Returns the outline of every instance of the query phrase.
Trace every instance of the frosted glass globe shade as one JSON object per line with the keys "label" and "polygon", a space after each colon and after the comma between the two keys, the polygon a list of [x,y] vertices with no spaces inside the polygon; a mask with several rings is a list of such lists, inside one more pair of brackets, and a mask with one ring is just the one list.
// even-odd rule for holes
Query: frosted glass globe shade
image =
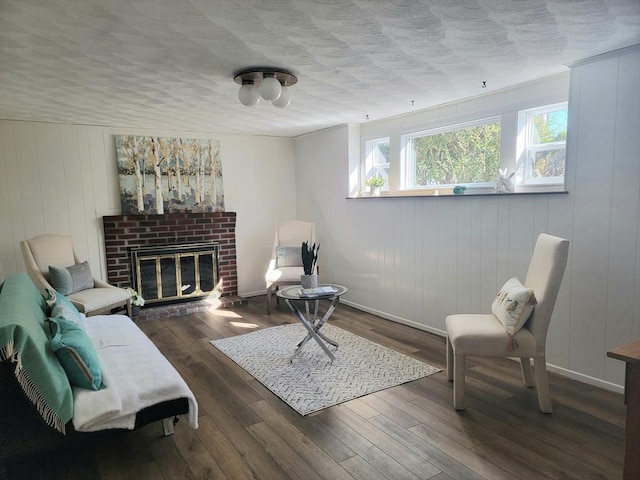
{"label": "frosted glass globe shade", "polygon": [[272,101],[273,105],[279,108],[284,108],[290,105],[291,101],[291,93],[288,87],[282,85],[282,91],[280,95],[277,99]]}
{"label": "frosted glass globe shade", "polygon": [[266,76],[260,83],[259,88],[259,92],[263,99],[268,101],[272,101],[278,99],[281,94],[282,87],[279,81],[273,76]]}
{"label": "frosted glass globe shade", "polygon": [[241,103],[246,106],[253,106],[257,104],[259,100],[259,94],[258,90],[256,86],[252,84],[243,84],[239,90],[238,94],[238,98]]}

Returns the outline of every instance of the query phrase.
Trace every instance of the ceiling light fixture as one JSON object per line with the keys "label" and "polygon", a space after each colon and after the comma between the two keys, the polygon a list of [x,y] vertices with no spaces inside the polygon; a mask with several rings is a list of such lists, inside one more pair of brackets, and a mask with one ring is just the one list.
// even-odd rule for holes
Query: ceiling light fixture
{"label": "ceiling light fixture", "polygon": [[246,106],[254,106],[262,99],[269,101],[275,106],[279,108],[285,108],[291,103],[291,94],[289,87],[295,85],[299,79],[293,74],[285,70],[273,68],[264,68],[260,67],[243,70],[235,74],[234,81],[241,85],[238,94],[238,98],[241,103]]}

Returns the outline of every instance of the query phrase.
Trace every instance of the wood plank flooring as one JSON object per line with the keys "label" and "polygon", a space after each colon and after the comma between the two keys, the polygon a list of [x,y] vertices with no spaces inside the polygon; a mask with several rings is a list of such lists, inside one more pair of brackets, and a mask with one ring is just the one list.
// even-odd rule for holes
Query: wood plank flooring
{"label": "wood plank flooring", "polygon": [[[480,359],[467,362],[467,411],[455,412],[451,405],[452,385],[443,372],[302,417],[210,344],[208,340],[232,336],[296,321],[283,303],[276,307],[271,317],[266,315],[265,297],[255,297],[246,305],[227,310],[138,323],[178,370],[196,395],[200,407],[199,430],[191,431],[184,420],[177,424],[173,437],[163,437],[161,425],[153,424],[133,432],[114,432],[87,442],[76,450],[29,458],[9,468],[4,475],[12,479],[223,479],[326,480],[575,479],[618,479],[622,478],[625,409],[622,396],[549,374],[554,413],[546,416],[539,411],[535,390],[523,387],[517,362],[501,359]],[[445,339],[340,305],[330,323],[441,368],[445,367]]]}

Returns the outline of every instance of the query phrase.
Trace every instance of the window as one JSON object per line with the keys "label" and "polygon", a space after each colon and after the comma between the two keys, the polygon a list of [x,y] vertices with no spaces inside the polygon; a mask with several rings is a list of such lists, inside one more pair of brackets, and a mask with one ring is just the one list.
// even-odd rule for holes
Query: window
{"label": "window", "polygon": [[[366,196],[368,179],[379,176],[385,180],[384,197],[458,195],[482,195],[498,193],[565,193],[566,144],[568,133],[568,74],[540,81],[536,88],[526,85],[510,88],[508,93],[497,91],[480,96],[441,105],[384,121],[363,124],[352,134],[360,133],[360,158],[349,157],[349,195]],[[509,179],[508,186],[499,181],[503,175]]]}
{"label": "window", "polygon": [[564,182],[566,142],[567,128],[567,103],[557,104],[519,112],[519,122],[520,132],[518,145],[519,149],[519,161],[517,167],[517,182],[526,185],[559,184]]}
{"label": "window", "polygon": [[501,139],[501,124],[499,116],[466,123],[404,135],[401,140],[404,147],[404,177],[402,183],[404,189],[411,189],[438,186],[453,186],[459,184],[469,185],[473,184],[485,186],[493,185],[500,163]]}
{"label": "window", "polygon": [[389,137],[367,141],[365,144],[365,182],[370,179],[376,177],[381,177],[385,182],[383,189],[387,190],[389,185],[390,151],[390,141]]}

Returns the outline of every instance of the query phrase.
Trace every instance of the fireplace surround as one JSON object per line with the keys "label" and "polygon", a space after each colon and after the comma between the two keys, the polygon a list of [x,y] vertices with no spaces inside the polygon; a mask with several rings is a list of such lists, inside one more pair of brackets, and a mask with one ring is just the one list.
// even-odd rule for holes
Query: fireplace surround
{"label": "fireplace surround", "polygon": [[[218,277],[215,290],[222,296],[237,296],[236,234],[236,212],[211,212],[209,213],[181,213],[103,216],[108,279],[111,284],[121,287],[136,287],[135,277],[132,268],[132,251],[154,247],[183,246],[187,244],[215,244],[217,248],[217,263]],[[185,298],[179,296],[168,301],[178,301]]]}

